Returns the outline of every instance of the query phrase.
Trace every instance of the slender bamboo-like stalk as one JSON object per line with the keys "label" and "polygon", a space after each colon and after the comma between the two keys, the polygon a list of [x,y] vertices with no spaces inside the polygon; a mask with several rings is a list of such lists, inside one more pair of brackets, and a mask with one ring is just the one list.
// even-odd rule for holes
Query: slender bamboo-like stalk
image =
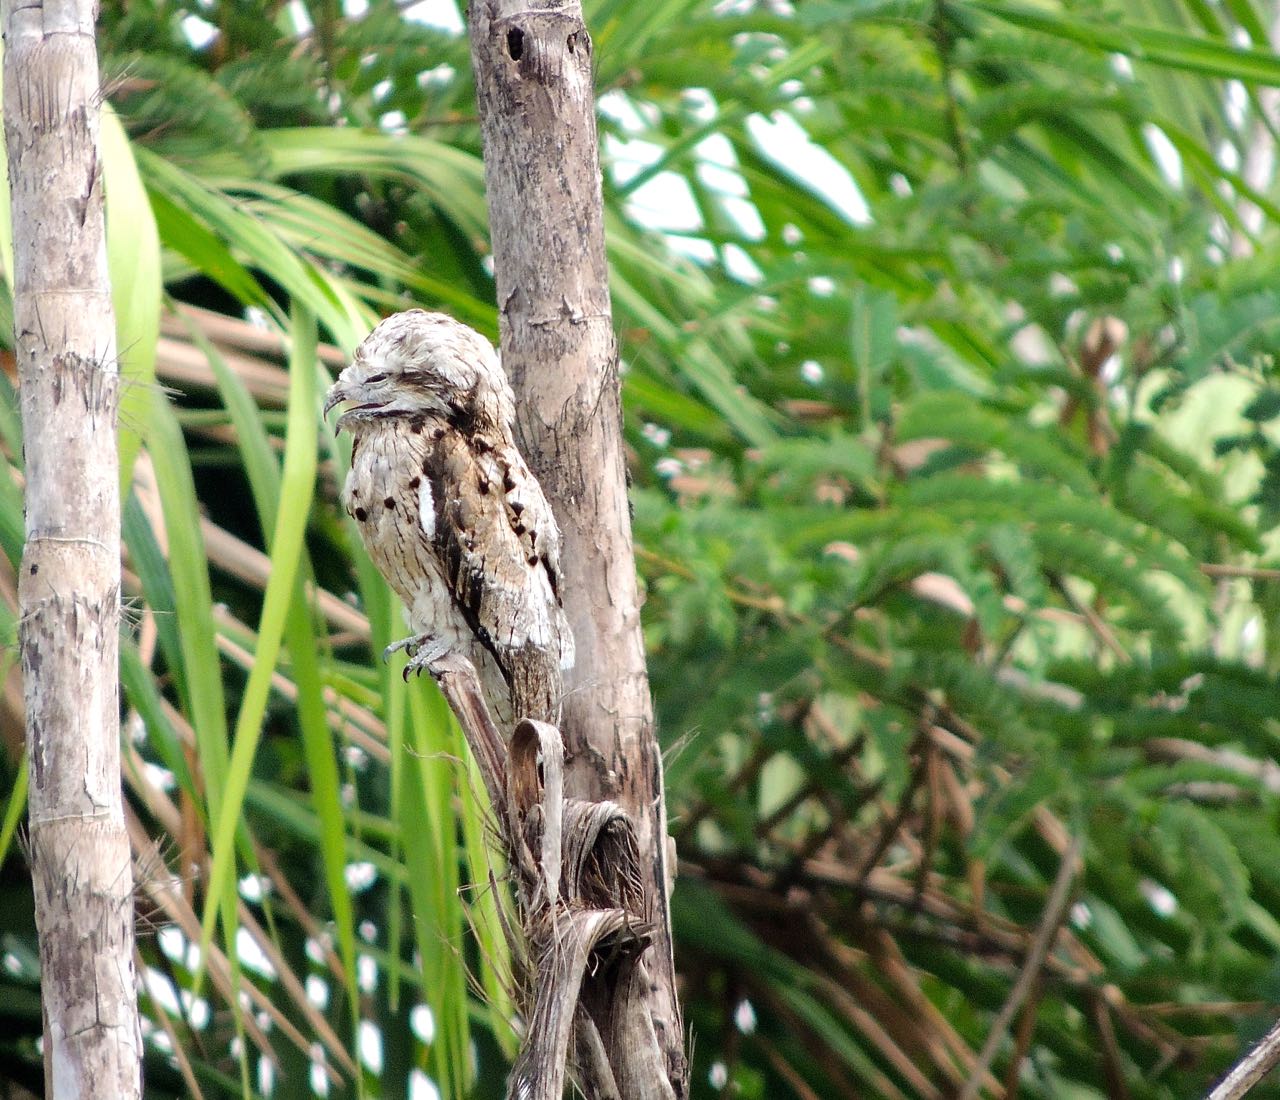
{"label": "slender bamboo-like stalk", "polygon": [[[687,1095],[687,1065],[675,986],[668,906],[670,863],[659,751],[654,734],[640,619],[621,434],[620,388],[606,264],[592,73],[592,45],[577,0],[531,5],[518,0],[475,0],[470,9],[472,54],[481,120],[500,324],[502,361],[516,393],[521,446],[555,510],[563,537],[564,604],[576,640],[577,664],[567,678],[561,728],[566,748],[566,797],[617,802],[634,823],[643,878],[645,915],[655,932],[640,961],[649,1019],[630,1036],[612,1035],[605,1041],[651,1049],[651,1081],[642,1086],[632,1071],[623,1095]],[[645,1061],[633,1051],[626,1059],[634,1067]],[[605,1052],[616,1065],[619,1050]]]}
{"label": "slender bamboo-like stalk", "polygon": [[133,877],[121,795],[117,661],[120,581],[120,521],[116,427],[118,388],[114,324],[106,258],[101,164],[98,149],[100,95],[92,0],[6,2],[4,6],[4,118],[12,196],[14,314],[26,471],[26,544],[20,572],[20,643],[30,769],[29,832],[41,966],[47,1096],[63,1100],[103,1097],[122,1100],[140,1096],[141,1040],[136,1000]]}

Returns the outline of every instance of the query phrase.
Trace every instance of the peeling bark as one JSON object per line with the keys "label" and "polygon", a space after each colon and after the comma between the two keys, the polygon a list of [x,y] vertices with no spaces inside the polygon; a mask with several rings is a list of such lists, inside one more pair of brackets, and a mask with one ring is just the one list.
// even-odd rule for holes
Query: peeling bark
{"label": "peeling bark", "polygon": [[[613,801],[623,808],[634,826],[643,885],[643,916],[652,929],[652,945],[635,963],[648,1008],[644,1037],[633,1019],[629,1042],[650,1044],[655,1081],[642,1092],[617,1081],[623,1096],[685,1096],[688,1073],[674,975],[668,901],[667,836],[660,753],[655,738],[642,638],[622,445],[620,388],[605,255],[590,41],[579,2],[525,4],[516,0],[472,0],[469,16],[484,152],[503,362],[516,396],[520,446],[551,502],[561,529],[565,608],[576,640],[577,663],[566,679],[561,728],[566,750],[565,794],[570,798]],[[621,1042],[607,1026],[598,1037],[607,1045]],[[584,1080],[586,1095],[611,1095],[603,1082],[596,1091]]]}
{"label": "peeling bark", "polygon": [[120,587],[118,470],[116,446],[118,375],[105,245],[101,165],[98,158],[99,84],[92,4],[83,0],[48,6],[7,2],[3,5],[5,130],[12,201],[14,313],[26,475],[26,543],[19,576],[20,640],[30,769],[29,832],[40,950],[47,1096],[56,1098],[139,1097],[141,1040],[136,1002],[132,866],[122,809],[117,665]]}

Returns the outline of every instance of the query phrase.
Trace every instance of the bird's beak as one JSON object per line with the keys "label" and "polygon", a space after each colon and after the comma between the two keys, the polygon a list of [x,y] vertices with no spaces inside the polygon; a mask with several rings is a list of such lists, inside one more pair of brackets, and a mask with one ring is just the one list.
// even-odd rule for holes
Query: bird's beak
{"label": "bird's beak", "polygon": [[346,401],[352,400],[352,395],[349,388],[349,379],[345,378],[345,370],[329,390],[326,396],[323,412],[325,416],[336,406]]}

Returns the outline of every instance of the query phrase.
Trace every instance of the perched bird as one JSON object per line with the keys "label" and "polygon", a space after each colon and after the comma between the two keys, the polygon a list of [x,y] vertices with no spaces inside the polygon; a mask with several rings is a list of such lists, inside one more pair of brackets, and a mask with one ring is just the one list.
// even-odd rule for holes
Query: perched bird
{"label": "perched bird", "polygon": [[472,329],[442,314],[413,310],[386,317],[364,341],[328,393],[324,411],[346,402],[336,428],[352,433],[352,463],[342,498],[374,563],[402,601],[411,635],[386,650],[408,649],[411,655],[405,674],[431,668],[450,654],[462,654],[474,663],[491,712],[506,736],[521,717],[557,721],[562,669],[573,666],[573,638],[561,605],[559,564],[560,532],[545,496],[513,440],[514,397],[492,345]]}

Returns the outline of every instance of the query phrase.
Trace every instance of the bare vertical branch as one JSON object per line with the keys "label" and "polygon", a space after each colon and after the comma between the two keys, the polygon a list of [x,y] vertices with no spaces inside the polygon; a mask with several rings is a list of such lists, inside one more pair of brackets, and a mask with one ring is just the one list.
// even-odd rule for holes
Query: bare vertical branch
{"label": "bare vertical branch", "polygon": [[46,1095],[59,1098],[139,1097],[141,1042],[136,1002],[132,872],[121,798],[117,661],[120,572],[120,520],[116,445],[117,377],[114,326],[106,259],[101,166],[98,153],[99,83],[94,32],[95,6],[88,0],[51,4],[7,0],[3,7],[5,132],[12,197],[15,332],[26,467],[26,542],[20,576],[20,639],[30,771],[29,820],[45,1026]]}
{"label": "bare vertical branch", "polygon": [[519,0],[475,0],[470,11],[472,54],[483,133],[503,362],[516,394],[522,449],[553,505],[563,536],[564,603],[577,646],[577,663],[567,679],[561,726],[567,752],[566,796],[618,802],[635,823],[644,876],[645,912],[657,932],[640,965],[648,970],[650,1023],[664,1074],[675,1096],[687,1094],[687,1066],[675,986],[667,896],[667,837],[660,754],[656,743],[642,639],[622,444],[620,388],[605,253],[590,40],[578,0],[529,6]]}

